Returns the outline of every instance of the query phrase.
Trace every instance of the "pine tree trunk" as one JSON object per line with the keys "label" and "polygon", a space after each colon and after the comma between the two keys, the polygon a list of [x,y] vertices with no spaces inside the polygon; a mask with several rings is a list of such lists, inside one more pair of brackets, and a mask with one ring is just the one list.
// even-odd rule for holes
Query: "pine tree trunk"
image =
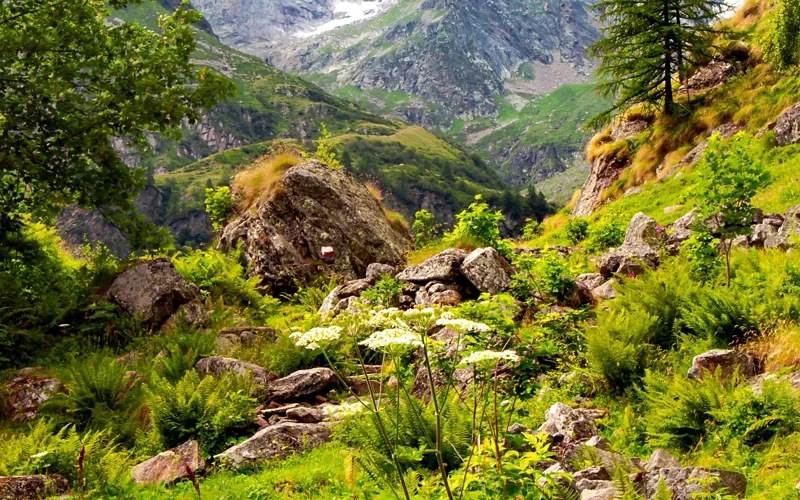
{"label": "pine tree trunk", "polygon": [[[666,35],[664,41],[665,54],[664,55],[664,79],[665,93],[663,114],[671,115],[674,105],[671,73],[672,67],[673,41],[671,35]],[[663,19],[665,28],[673,25],[669,0],[663,0]]]}

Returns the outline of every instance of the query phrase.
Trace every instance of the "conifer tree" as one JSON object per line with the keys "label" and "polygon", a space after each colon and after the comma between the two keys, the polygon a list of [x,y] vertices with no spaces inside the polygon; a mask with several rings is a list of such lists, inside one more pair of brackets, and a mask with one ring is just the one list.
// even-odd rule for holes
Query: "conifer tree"
{"label": "conifer tree", "polygon": [[675,109],[673,76],[684,74],[683,67],[687,64],[695,64],[712,57],[713,39],[719,32],[713,25],[718,16],[729,8],[724,0],[602,0],[594,6],[600,14],[601,21],[607,26],[604,31],[605,37],[590,48],[591,53],[602,60],[598,71],[603,80],[599,88],[602,93],[616,98],[614,106],[594,118],[594,124],[603,123],[616,114],[638,103],[647,103],[661,107],[664,114],[672,114]]}

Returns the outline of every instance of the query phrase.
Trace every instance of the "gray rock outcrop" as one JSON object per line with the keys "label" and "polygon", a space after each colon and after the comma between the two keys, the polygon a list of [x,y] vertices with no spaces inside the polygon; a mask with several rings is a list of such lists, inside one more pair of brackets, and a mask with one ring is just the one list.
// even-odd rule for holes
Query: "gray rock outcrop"
{"label": "gray rock outcrop", "polygon": [[205,470],[206,464],[197,441],[187,441],[182,445],[159,454],[133,467],[131,471],[131,476],[134,483],[154,484],[161,483],[169,484],[191,477],[187,466],[195,473],[200,474]]}
{"label": "gray rock outcrop", "polygon": [[241,244],[252,273],[260,277],[264,284],[275,290],[292,289],[296,279],[307,280],[323,275],[337,274],[353,278],[364,276],[370,264],[377,263],[396,265],[403,262],[410,244],[408,235],[389,223],[380,205],[372,196],[367,188],[342,170],[330,168],[315,160],[290,168],[268,194],[257,202],[256,206],[224,228],[219,243],[220,249],[231,250]]}
{"label": "gray rock outcrop", "polygon": [[229,374],[233,374],[244,377],[252,377],[253,381],[259,387],[261,391],[266,391],[268,387],[271,387],[271,382],[278,378],[275,374],[262,367],[255,364],[236,359],[219,356],[211,356],[198,361],[194,369],[200,373],[218,377]]}
{"label": "gray rock outcrop", "polygon": [[513,270],[508,262],[493,247],[488,247],[473,251],[465,258],[460,267],[461,272],[481,293],[497,294],[506,290],[511,280],[513,274]]}
{"label": "gray rock outcrop", "polygon": [[463,250],[455,248],[450,248],[432,257],[417,265],[408,267],[397,275],[397,279],[419,284],[424,284],[433,281],[455,281],[461,277],[461,265],[469,254]]}
{"label": "gray rock outcrop", "polygon": [[0,500],[41,500],[63,494],[67,492],[69,488],[69,482],[63,476],[56,474],[49,475],[0,476]]}
{"label": "gray rock outcrop", "polygon": [[[725,493],[743,498],[747,488],[747,482],[744,475],[737,472],[697,468],[663,468],[648,472],[643,485],[643,493],[646,498],[651,498],[655,495],[662,480],[666,483],[672,493],[672,500],[692,500],[698,493],[702,493],[708,489],[712,492],[725,488]],[[718,481],[710,481],[709,487],[697,482],[711,477],[717,478]]]}
{"label": "gray rock outcrop", "polygon": [[693,379],[703,379],[708,373],[721,377],[722,380],[727,380],[736,373],[744,377],[750,377],[758,374],[758,367],[754,359],[749,355],[743,352],[732,350],[715,349],[696,356],[693,360],[692,365],[686,377]]}
{"label": "gray rock outcrop", "polygon": [[4,386],[9,396],[7,400],[10,420],[15,423],[24,423],[36,418],[39,406],[50,399],[64,388],[62,382],[58,379],[42,375],[26,374],[13,379]]}
{"label": "gray rock outcrop", "polygon": [[288,376],[274,381],[269,384],[268,394],[271,399],[280,400],[297,400],[324,393],[331,389],[337,384],[338,380],[333,370],[323,367],[296,371]]}
{"label": "gray rock outcrop", "polygon": [[773,130],[777,144],[780,146],[785,146],[793,144],[800,143],[800,102],[790,108],[782,114],[778,119]]}
{"label": "gray rock outcrop", "polygon": [[240,444],[228,449],[215,457],[221,463],[231,468],[254,467],[267,461],[286,457],[293,454],[303,452],[317,447],[330,440],[330,428],[323,424],[313,424],[290,422],[282,422],[264,428],[250,438]]}

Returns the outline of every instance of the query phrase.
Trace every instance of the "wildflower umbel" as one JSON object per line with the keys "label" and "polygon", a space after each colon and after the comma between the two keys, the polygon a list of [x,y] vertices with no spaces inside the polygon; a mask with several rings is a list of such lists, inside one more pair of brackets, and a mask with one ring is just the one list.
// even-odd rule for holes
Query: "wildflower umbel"
{"label": "wildflower umbel", "polygon": [[304,333],[298,331],[290,334],[289,337],[296,340],[295,344],[299,347],[304,347],[310,350],[315,350],[321,347],[320,343],[334,341],[340,339],[342,328],[337,326],[324,327],[314,328]]}
{"label": "wildflower umbel", "polygon": [[420,335],[412,331],[404,329],[394,328],[375,332],[359,344],[373,350],[394,353],[404,352],[419,347],[423,345]]}
{"label": "wildflower umbel", "polygon": [[521,360],[514,350],[496,351],[485,350],[487,351],[479,351],[471,354],[459,363],[463,365],[492,365],[498,362],[518,363]]}
{"label": "wildflower umbel", "polygon": [[445,326],[464,333],[475,333],[486,332],[492,329],[487,324],[479,323],[464,319],[441,317],[436,323],[436,325]]}
{"label": "wildflower umbel", "polygon": [[362,412],[365,408],[364,404],[360,403],[344,403],[339,405],[333,406],[333,405],[324,407],[323,412],[325,416],[331,419],[338,420],[357,415]]}

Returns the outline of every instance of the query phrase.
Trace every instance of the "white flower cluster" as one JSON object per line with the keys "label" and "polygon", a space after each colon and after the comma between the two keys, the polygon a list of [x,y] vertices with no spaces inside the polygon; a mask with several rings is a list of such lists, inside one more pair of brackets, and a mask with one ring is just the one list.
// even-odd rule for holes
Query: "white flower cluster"
{"label": "white flower cluster", "polygon": [[416,333],[412,331],[398,328],[394,328],[375,332],[359,344],[373,350],[393,353],[397,353],[409,350],[423,345],[420,336]]}
{"label": "white flower cluster", "polygon": [[456,318],[449,318],[443,317],[436,321],[436,325],[449,327],[463,333],[471,333],[486,332],[492,329],[488,325],[481,323],[474,322],[469,320]]}
{"label": "white flower cluster", "polygon": [[384,326],[392,323],[394,320],[401,312],[398,308],[389,308],[375,311],[373,316],[368,323],[372,326]]}
{"label": "white flower cluster", "polygon": [[366,408],[363,403],[344,403],[339,405],[330,405],[324,407],[323,412],[325,416],[331,419],[338,420],[358,415]]}
{"label": "white flower cluster", "polygon": [[433,317],[435,314],[435,310],[429,307],[428,308],[420,309],[415,308],[404,311],[404,316],[413,318],[414,317]]}
{"label": "white flower cluster", "polygon": [[466,365],[485,365],[494,364],[501,361],[515,363],[520,362],[520,357],[512,350],[507,350],[499,352],[486,350],[475,352],[462,360],[459,364]]}
{"label": "white flower cluster", "polygon": [[299,347],[304,347],[310,350],[320,349],[320,342],[328,342],[338,340],[341,335],[342,328],[338,326],[331,326],[326,328],[322,327],[314,328],[304,333],[297,331],[294,332],[289,335],[290,338],[296,339],[295,344]]}

